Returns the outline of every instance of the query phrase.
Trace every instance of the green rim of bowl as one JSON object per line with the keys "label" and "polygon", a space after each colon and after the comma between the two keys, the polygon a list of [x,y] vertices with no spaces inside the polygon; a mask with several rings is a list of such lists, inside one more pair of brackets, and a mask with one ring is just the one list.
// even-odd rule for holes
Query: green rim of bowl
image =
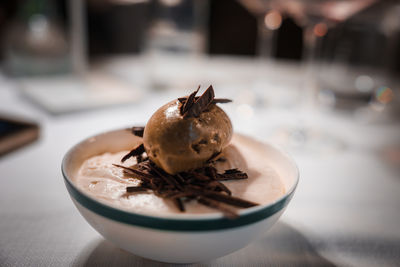
{"label": "green rim of bowl", "polygon": [[[202,215],[190,217],[180,217],[176,218],[164,217],[160,217],[136,213],[119,209],[103,203],[91,197],[76,187],[66,174],[65,169],[66,159],[73,149],[73,147],[64,157],[62,162],[61,169],[67,189],[71,197],[81,205],[91,211],[101,216],[121,223],[153,229],[171,231],[192,231],[196,232],[229,229],[249,225],[263,220],[275,214],[285,208],[291,199],[299,181],[299,174],[298,170],[295,183],[291,186],[286,194],[276,201],[270,204],[241,210],[237,219],[230,219],[226,218],[221,215],[213,216]],[[290,157],[286,157],[295,164]]]}
{"label": "green rim of bowl", "polygon": [[149,216],[125,211],[106,205],[91,198],[85,195],[78,190],[66,176],[63,170],[64,179],[68,192],[70,193],[71,197],[84,207],[97,214],[112,220],[122,223],[149,228],[161,230],[178,231],[200,231],[221,230],[243,226],[257,222],[269,217],[283,209],[289,202],[295,190],[293,190],[281,199],[274,203],[256,211],[248,214],[241,215],[236,219],[228,219],[223,217],[219,218],[181,218],[175,219]]}

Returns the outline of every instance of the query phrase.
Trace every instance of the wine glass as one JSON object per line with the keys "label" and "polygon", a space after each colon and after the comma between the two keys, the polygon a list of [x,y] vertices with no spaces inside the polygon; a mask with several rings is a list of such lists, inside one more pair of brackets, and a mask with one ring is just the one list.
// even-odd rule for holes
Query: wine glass
{"label": "wine glass", "polygon": [[282,21],[281,13],[276,10],[271,9],[270,5],[271,1],[269,0],[239,0],[237,1],[252,14],[254,15],[257,21],[257,44],[256,48],[257,58],[257,65],[255,71],[255,79],[251,81],[250,85],[242,86],[244,89],[239,90],[238,101],[245,104],[249,107],[264,107],[264,102],[268,91],[272,86],[268,76],[273,64],[273,56],[275,47],[276,31],[280,28]]}
{"label": "wine glass", "polygon": [[280,13],[276,10],[272,10],[270,6],[270,0],[238,0],[246,9],[256,17],[257,21],[257,52],[260,59],[272,59],[273,47],[274,49],[273,38],[274,32],[281,26],[282,18]]}
{"label": "wine glass", "polygon": [[303,47],[303,54],[306,72],[304,81],[302,93],[305,97],[304,101],[300,101],[307,107],[315,105],[315,98],[318,93],[318,86],[316,80],[317,69],[316,58],[319,51],[321,39],[326,35],[329,29],[353,16],[374,3],[379,0],[287,0],[283,1],[275,0],[271,0],[270,7],[294,18],[296,22],[304,28],[303,33],[304,46]]}
{"label": "wine glass", "polygon": [[[205,32],[207,13],[207,1],[187,0],[156,0],[152,5],[152,16],[145,37],[143,50],[147,63],[148,88],[156,90],[175,89],[183,90],[186,88],[195,88],[201,76],[201,64],[205,49]],[[185,69],[185,75],[182,75],[182,69]]]}
{"label": "wine glass", "polygon": [[304,78],[299,93],[300,98],[296,113],[299,118],[296,126],[290,128],[286,127],[282,130],[278,130],[280,136],[285,136],[280,140],[282,145],[289,146],[303,150],[307,148],[313,150],[337,150],[344,147],[344,143],[338,138],[327,132],[322,130],[321,127],[315,127],[315,121],[321,122],[322,118],[318,118],[317,107],[317,99],[319,92],[319,88],[317,80],[318,66],[316,58],[320,48],[322,37],[326,35],[329,29],[353,16],[379,0],[287,0],[283,1],[275,0],[270,0],[270,7],[282,13],[291,16],[299,25],[303,27],[303,46]]}

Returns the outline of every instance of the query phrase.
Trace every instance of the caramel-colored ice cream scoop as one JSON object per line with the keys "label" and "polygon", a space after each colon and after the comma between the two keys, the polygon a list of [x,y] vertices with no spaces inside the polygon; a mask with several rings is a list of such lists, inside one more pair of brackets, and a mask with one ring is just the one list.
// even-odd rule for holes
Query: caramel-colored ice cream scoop
{"label": "caramel-colored ice cream scoop", "polygon": [[233,133],[231,121],[225,112],[215,104],[211,104],[197,117],[182,117],[180,110],[181,104],[178,100],[174,100],[159,108],[152,116],[146,125],[143,136],[143,141],[146,152],[151,160],[159,167],[168,173],[172,174],[202,167],[212,156],[221,151],[224,147],[228,145]]}

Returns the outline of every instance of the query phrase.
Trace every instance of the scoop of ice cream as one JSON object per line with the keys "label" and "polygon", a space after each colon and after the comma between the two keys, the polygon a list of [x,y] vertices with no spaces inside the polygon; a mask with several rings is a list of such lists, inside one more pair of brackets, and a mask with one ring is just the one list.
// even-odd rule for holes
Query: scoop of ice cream
{"label": "scoop of ice cream", "polygon": [[198,168],[204,165],[206,161],[219,152],[229,143],[233,133],[231,121],[225,112],[215,104],[211,104],[197,117],[182,117],[180,110],[181,103],[177,100],[174,100],[163,106],[154,113],[146,125],[143,137],[143,141],[146,152],[151,160],[159,167],[171,174]]}

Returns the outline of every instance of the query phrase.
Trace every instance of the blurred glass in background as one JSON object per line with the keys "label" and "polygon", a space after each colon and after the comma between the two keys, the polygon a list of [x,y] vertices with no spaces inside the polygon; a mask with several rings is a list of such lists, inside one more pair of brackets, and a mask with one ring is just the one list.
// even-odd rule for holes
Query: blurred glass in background
{"label": "blurred glass in background", "polygon": [[70,53],[69,46],[65,30],[60,22],[54,2],[46,0],[28,0],[21,3],[15,16],[10,23],[4,38],[4,54],[5,56],[4,65],[7,71],[14,76],[41,75],[65,73],[71,71]]}
{"label": "blurred glass in background", "polygon": [[[152,15],[150,21],[145,37],[143,51],[146,57],[148,68],[148,86],[152,89],[158,89],[179,88],[184,89],[191,88],[195,88],[201,77],[200,61],[205,51],[206,31],[206,27],[208,19],[208,1],[204,0],[154,0],[150,6]],[[184,68],[186,75],[181,75]]]}
{"label": "blurred glass in background", "polygon": [[[398,1],[374,1],[372,5],[350,19],[342,17],[326,25],[307,23],[315,18],[312,5],[324,3],[332,9],[335,3],[340,3],[342,14],[348,14],[352,9],[345,3],[354,1],[299,1],[167,0],[3,0],[0,4],[0,58],[3,69],[17,77],[37,76],[35,81],[21,84],[35,99],[59,108],[57,112],[66,112],[71,103],[78,101],[74,108],[105,106],[110,100],[113,104],[131,103],[140,98],[139,94],[160,90],[180,89],[191,90],[201,83],[215,82],[228,84],[232,91],[247,90],[246,85],[259,74],[257,63],[247,69],[255,68],[244,75],[238,69],[247,64],[234,64],[218,59],[225,58],[237,60],[245,58],[250,60],[257,54],[270,54],[263,61],[272,61],[271,72],[263,77],[269,82],[269,86],[258,88],[257,97],[251,98],[265,109],[278,103],[287,103],[282,107],[294,106],[292,101],[286,101],[285,86],[291,90],[300,84],[289,77],[280,77],[279,65],[288,71],[288,66],[300,66],[301,59],[309,58],[303,51],[309,40],[302,36],[310,24],[318,34],[319,48],[312,52],[320,90],[316,98],[322,106],[330,108],[348,107],[351,111],[358,105],[384,109],[394,103],[399,90],[397,80],[400,67],[399,14]],[[272,42],[263,44],[259,29],[260,24],[275,32]],[[218,73],[212,76],[207,71],[210,62],[219,62]],[[271,12],[271,2],[280,13]],[[299,90],[300,94],[306,95],[305,91]],[[242,83],[236,87],[230,85]]]}
{"label": "blurred glass in background", "polygon": [[342,109],[355,110],[361,115],[360,110],[372,119],[372,113],[385,113],[386,118],[398,116],[397,104],[400,91],[398,75],[399,64],[400,24],[400,3],[396,1],[383,1],[345,22],[329,32],[325,38],[319,55],[320,61],[319,81],[321,89],[319,101],[329,106]]}

